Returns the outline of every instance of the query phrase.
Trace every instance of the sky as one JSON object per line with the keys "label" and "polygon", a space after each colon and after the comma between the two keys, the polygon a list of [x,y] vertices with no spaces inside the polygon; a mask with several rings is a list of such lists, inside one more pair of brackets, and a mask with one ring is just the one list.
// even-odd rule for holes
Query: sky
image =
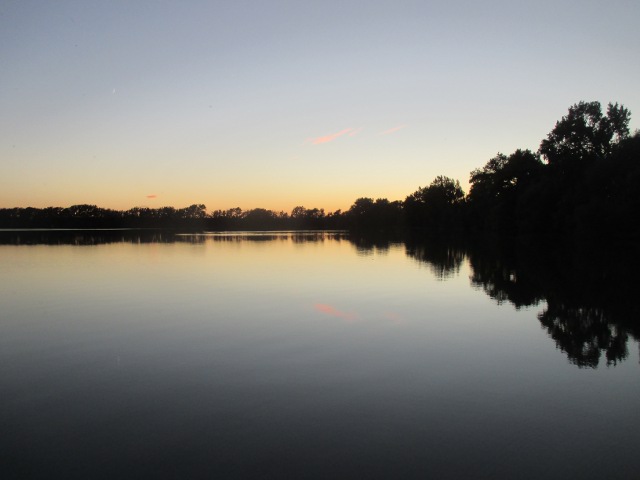
{"label": "sky", "polygon": [[459,180],[466,192],[470,172],[500,152],[508,154],[519,148],[535,149],[572,104],[582,101],[619,102],[632,111],[631,129],[640,128],[640,1],[427,1],[301,1],[175,1],[153,0],[123,1],[58,1],[0,0],[0,207],[39,207],[90,204],[117,209],[205,204],[209,210],[258,207],[289,212],[296,206],[346,210],[359,197],[402,199],[442,174]]}

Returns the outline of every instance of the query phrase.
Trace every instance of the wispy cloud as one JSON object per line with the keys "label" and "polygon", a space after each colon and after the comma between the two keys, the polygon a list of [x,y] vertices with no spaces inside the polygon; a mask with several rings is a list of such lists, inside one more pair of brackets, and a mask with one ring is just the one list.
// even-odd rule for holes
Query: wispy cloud
{"label": "wispy cloud", "polygon": [[349,321],[357,320],[357,315],[354,313],[341,311],[330,305],[326,304],[317,303],[313,305],[315,310],[322,313]]}
{"label": "wispy cloud", "polygon": [[380,131],[379,135],[387,135],[398,131],[405,128],[408,125],[400,125],[381,132]]}
{"label": "wispy cloud", "polygon": [[360,127],[356,129],[352,129],[352,131],[348,133],[348,136],[353,137],[357,135],[363,131],[364,129],[364,127]]}
{"label": "wispy cloud", "polygon": [[346,128],[336,133],[311,139],[311,143],[315,145],[320,144],[327,143],[333,141],[338,138],[344,135],[354,132],[354,128]]}
{"label": "wispy cloud", "polygon": [[150,195],[146,195],[146,198],[150,199],[154,199],[158,197],[157,196],[156,194],[148,194]]}

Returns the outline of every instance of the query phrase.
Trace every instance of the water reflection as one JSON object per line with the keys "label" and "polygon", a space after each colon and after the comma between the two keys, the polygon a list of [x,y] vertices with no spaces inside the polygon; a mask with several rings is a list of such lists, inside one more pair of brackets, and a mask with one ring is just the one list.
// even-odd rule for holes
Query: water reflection
{"label": "water reflection", "polygon": [[496,248],[486,244],[474,245],[469,253],[472,270],[471,282],[474,287],[482,289],[485,293],[499,304],[510,303],[517,309],[537,305],[546,298],[542,295],[541,272],[536,270],[541,264],[535,261],[527,261],[524,255],[517,256],[510,245],[504,245]]}
{"label": "water reflection", "polygon": [[86,246],[119,243],[144,244],[149,243],[183,243],[202,244],[209,241],[214,242],[267,242],[281,240],[289,240],[295,243],[322,242],[329,238],[338,241],[349,237],[345,231],[292,231],[270,232],[221,232],[199,233],[183,233],[167,230],[157,229],[67,230],[44,230],[0,230],[0,245],[69,245]]}
{"label": "water reflection", "polygon": [[342,311],[331,305],[322,303],[317,303],[313,305],[315,310],[326,315],[343,319],[346,321],[355,321],[358,317],[356,313]]}
{"label": "water reflection", "polygon": [[176,241],[176,234],[171,231],[157,229],[141,230],[115,229],[111,230],[0,230],[0,245],[68,245],[87,246],[118,243],[144,244],[153,243],[172,243]]}
{"label": "water reflection", "polygon": [[[459,243],[414,239],[404,241],[406,255],[429,268],[438,280],[447,280],[458,275],[464,262],[468,261],[471,268],[470,284],[485,293],[499,304],[510,304],[516,309],[540,307],[537,318],[544,330],[571,362],[579,367],[596,368],[603,361],[609,367],[629,358],[628,341],[640,342],[640,308],[635,298],[638,285],[637,273],[640,269],[640,254],[632,247],[603,250],[583,245],[579,250],[558,244],[525,243],[492,241]],[[185,243],[200,245],[210,242],[269,242],[316,243],[328,241],[349,242],[360,255],[383,254],[401,241],[384,237],[351,236],[342,231],[293,231],[271,232],[183,233],[161,230],[48,230],[8,231],[0,231],[0,245],[64,245],[87,246],[118,243],[142,244],[161,243]],[[351,322],[357,315],[324,303],[314,305],[316,311]],[[392,313],[391,321],[398,321],[397,315]]]}
{"label": "water reflection", "polygon": [[[640,343],[640,310],[635,298],[638,281],[636,272],[640,271],[640,254],[635,247],[602,250],[599,246],[584,244],[579,248],[559,243],[544,243],[488,240],[462,243],[429,238],[405,240],[406,255],[428,266],[437,279],[446,280],[458,275],[465,258],[469,260],[472,272],[470,279],[472,286],[482,290],[499,304],[509,303],[518,309],[545,304],[536,317],[559,349],[566,354],[570,362],[580,367],[597,368],[603,355],[607,366],[613,366],[629,357],[628,342],[630,338]],[[393,242],[376,239],[351,238],[360,254],[387,249]]]}
{"label": "water reflection", "polygon": [[546,303],[537,316],[541,325],[555,342],[558,348],[566,354],[570,362],[580,367],[597,368],[603,356],[608,367],[628,358],[628,344],[629,337],[640,343],[640,311],[633,292],[637,286],[638,254],[634,249],[623,249],[615,254],[612,250],[603,251],[595,246],[583,245],[580,249],[565,245],[484,243],[471,246],[468,250],[470,264],[473,272],[470,282],[499,303],[509,302],[517,309]]}
{"label": "water reflection", "polygon": [[[629,336],[627,329],[613,321],[609,313],[605,309],[594,307],[589,308],[569,306],[564,304],[551,304],[537,317],[561,350],[566,353],[571,362],[581,367],[597,368],[602,353],[604,352],[608,366],[614,365],[628,357],[627,343]],[[639,338],[636,331],[634,337]]]}
{"label": "water reflection", "polygon": [[367,256],[375,254],[373,253],[383,254],[387,252],[391,246],[402,243],[401,240],[385,235],[349,235],[348,240],[355,246],[358,255]]}
{"label": "water reflection", "polygon": [[406,255],[418,261],[429,265],[434,276],[439,280],[445,280],[450,278],[459,274],[461,265],[465,259],[465,251],[458,245],[451,243],[438,242],[433,240],[425,240],[421,241],[407,240],[406,245]]}

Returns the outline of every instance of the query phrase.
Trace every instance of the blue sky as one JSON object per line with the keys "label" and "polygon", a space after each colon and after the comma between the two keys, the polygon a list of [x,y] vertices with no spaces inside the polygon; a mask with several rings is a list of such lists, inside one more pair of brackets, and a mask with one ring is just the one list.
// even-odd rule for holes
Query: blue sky
{"label": "blue sky", "polygon": [[[473,2],[331,1],[103,2],[79,1],[37,2],[4,0],[0,7],[0,207],[90,204],[119,209],[142,206],[206,204],[209,209],[261,207],[289,211],[296,205],[345,210],[359,196],[402,199],[440,174],[459,179],[466,190],[469,173],[500,151],[509,154],[517,148],[535,149],[571,105],[579,101],[619,102],[640,116],[640,3],[630,1],[536,2],[498,1]],[[632,129],[640,126],[632,115]]]}

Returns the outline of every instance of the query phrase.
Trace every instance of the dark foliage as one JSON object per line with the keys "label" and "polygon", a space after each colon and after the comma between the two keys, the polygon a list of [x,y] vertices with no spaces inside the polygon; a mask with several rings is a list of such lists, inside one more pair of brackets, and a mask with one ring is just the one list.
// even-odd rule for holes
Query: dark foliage
{"label": "dark foliage", "polygon": [[638,235],[640,231],[638,200],[640,172],[640,134],[629,136],[630,111],[617,104],[609,104],[606,115],[602,114],[599,102],[581,102],[569,108],[569,113],[558,122],[535,154],[527,150],[518,150],[509,156],[499,154],[488,162],[484,168],[472,171],[470,182],[472,186],[468,199],[468,228],[475,231],[515,234],[567,234],[582,237],[600,237],[628,235]]}
{"label": "dark foliage", "polygon": [[404,205],[407,225],[414,230],[422,230],[428,233],[443,233],[461,229],[464,225],[463,219],[465,200],[465,195],[458,181],[445,176],[437,176],[428,187],[420,188],[405,199]]}
{"label": "dark foliage", "polygon": [[397,231],[401,228],[402,214],[402,204],[398,201],[391,202],[386,199],[380,199],[374,200],[370,198],[358,198],[344,215],[344,224],[350,229],[355,231],[373,233],[392,233]]}
{"label": "dark foliage", "polygon": [[445,176],[438,176],[426,187],[422,187],[399,202],[386,199],[358,198],[348,211],[327,213],[322,209],[296,206],[290,214],[257,208],[245,211],[235,208],[207,213],[204,205],[195,204],[181,209],[136,207],[126,211],[109,210],[92,205],[76,205],[66,208],[0,208],[0,228],[170,228],[186,230],[305,230],[342,229],[371,234],[410,234],[446,236],[488,232],[512,236],[524,234],[566,234],[574,236],[605,239],[611,236],[640,237],[640,133],[629,135],[630,112],[619,104],[609,104],[605,115],[599,102],[581,102],[572,106],[542,142],[538,152],[520,149],[509,155],[499,153],[484,166],[471,172],[469,195],[465,195],[458,181]]}
{"label": "dark foliage", "polygon": [[526,201],[524,194],[531,186],[540,181],[544,166],[537,155],[528,150],[518,150],[509,156],[500,153],[489,161],[482,169],[477,169],[472,172],[470,180],[471,187],[468,199],[469,203],[470,221],[473,221],[475,229],[498,230],[513,233],[519,228],[518,219]]}

